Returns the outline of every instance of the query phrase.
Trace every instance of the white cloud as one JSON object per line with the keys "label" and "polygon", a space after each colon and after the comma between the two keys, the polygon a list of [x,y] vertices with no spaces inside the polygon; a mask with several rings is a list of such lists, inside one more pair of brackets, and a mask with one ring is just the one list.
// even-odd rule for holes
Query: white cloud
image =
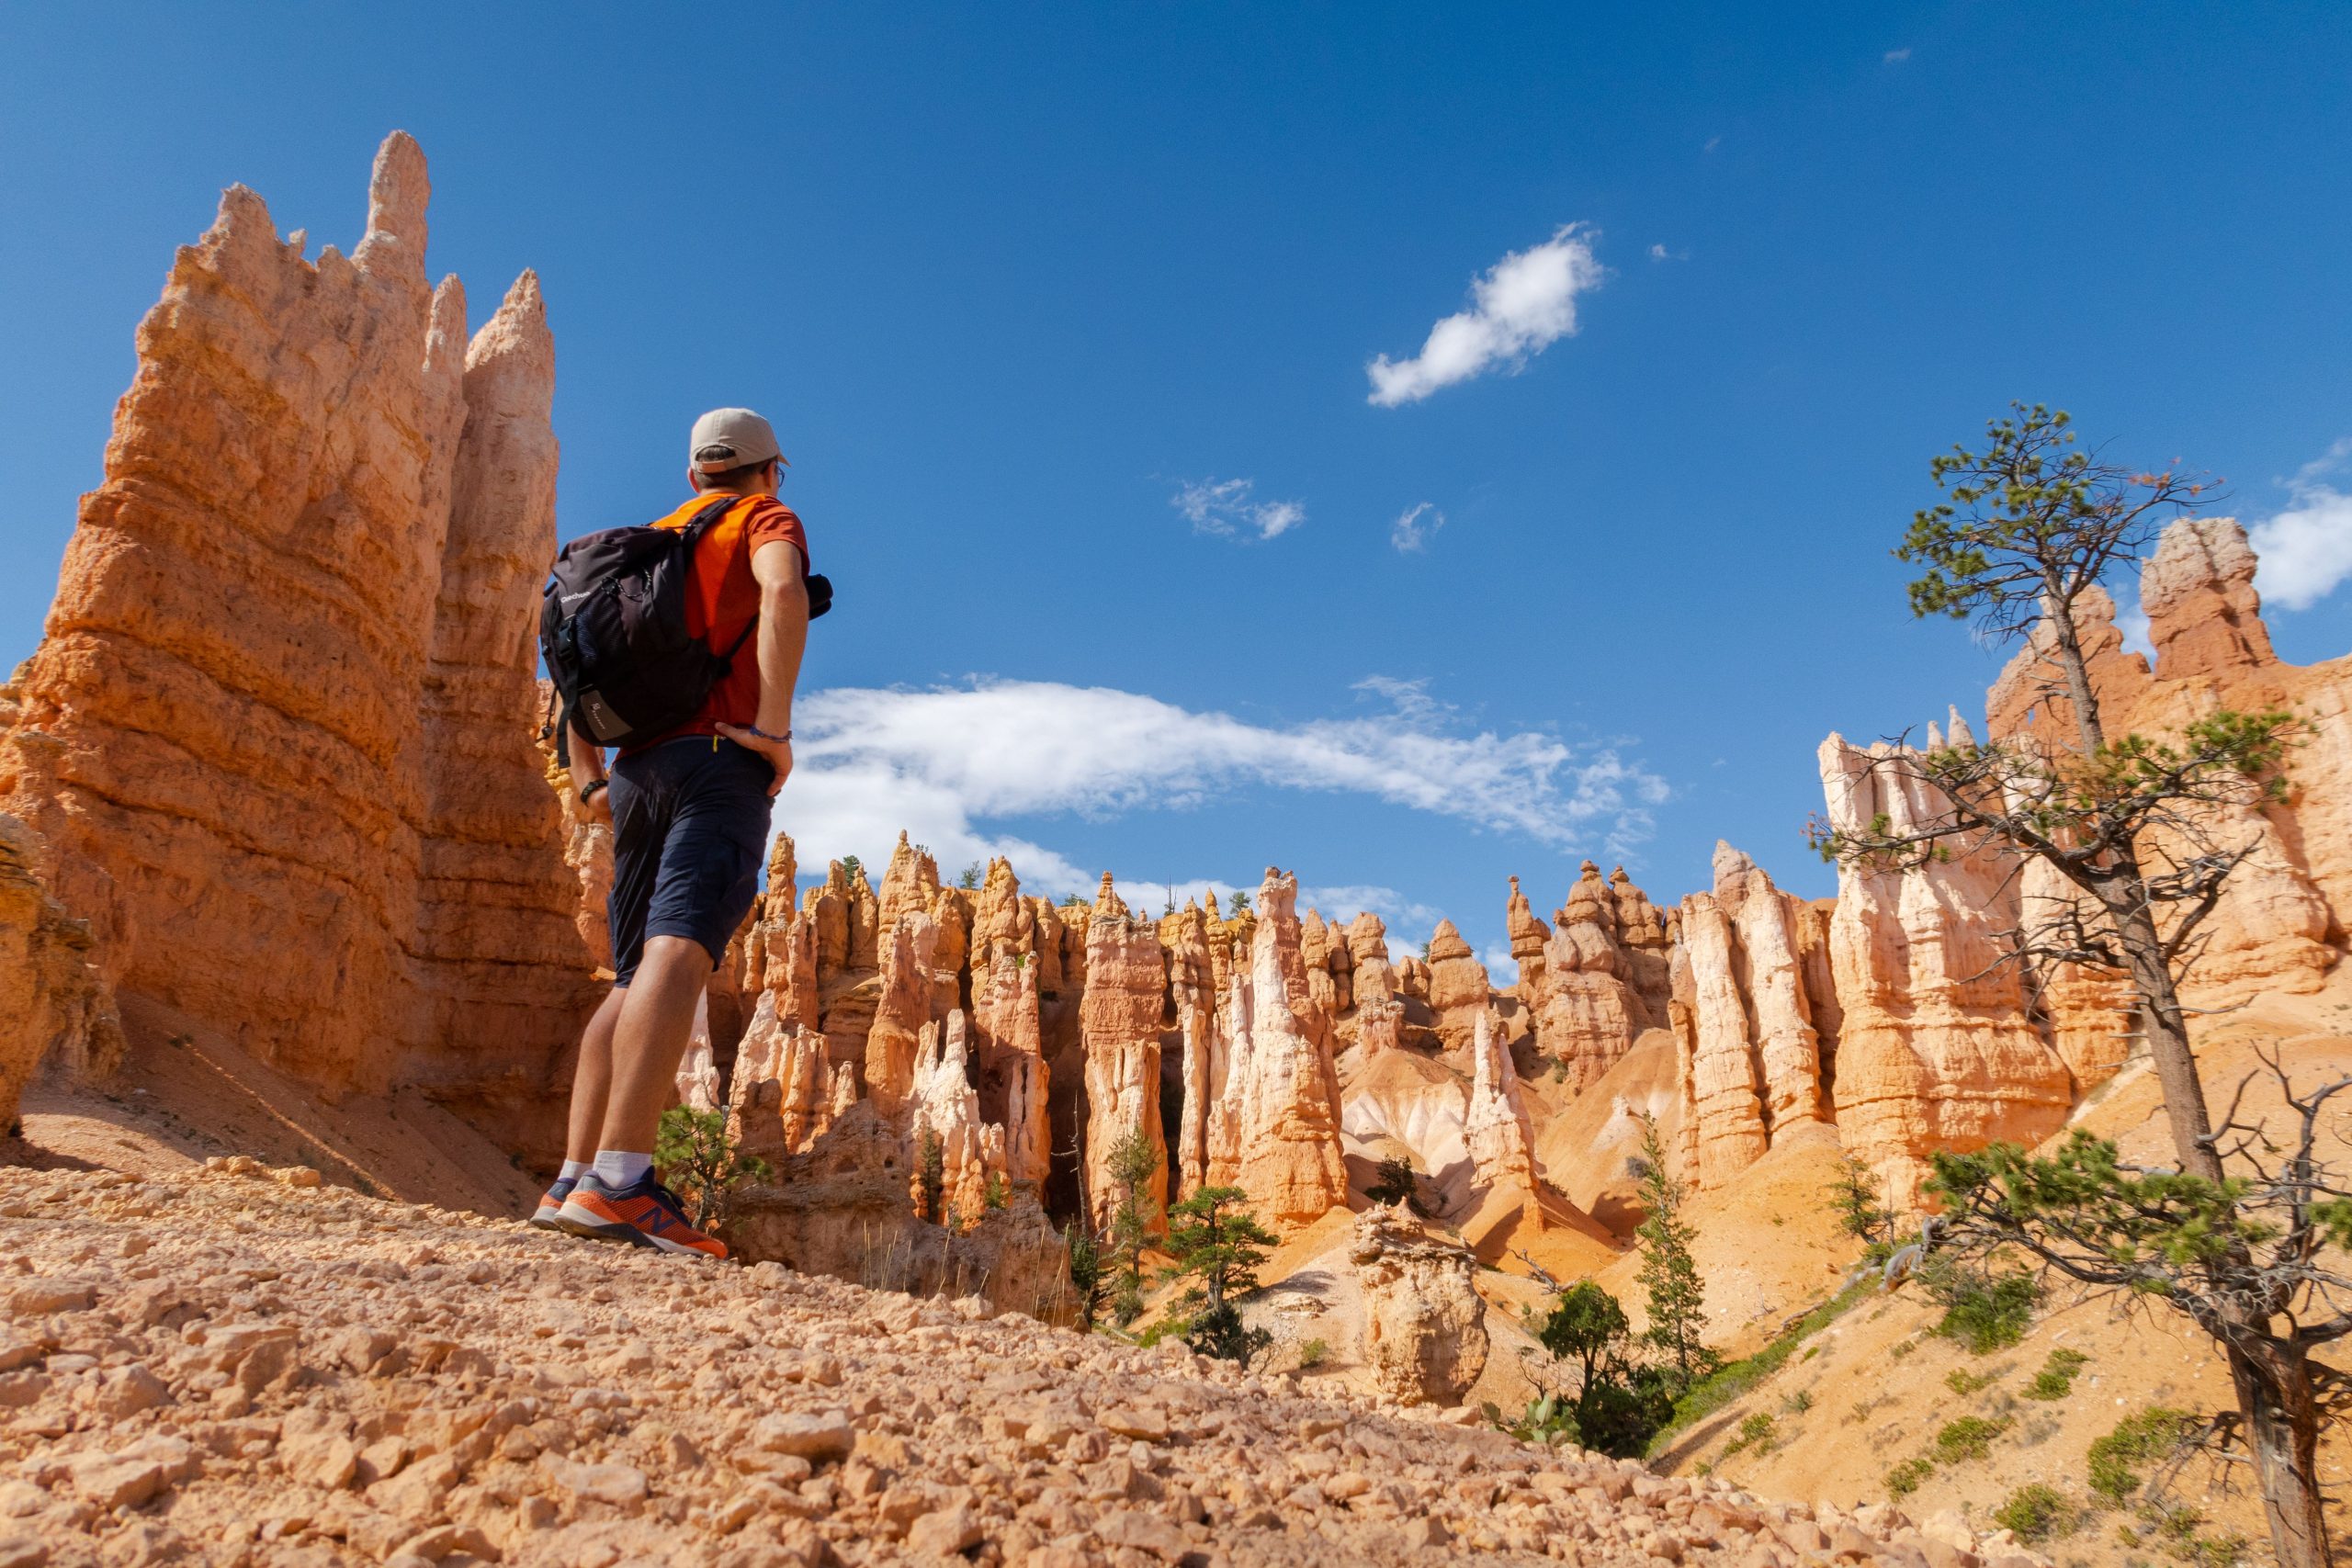
{"label": "white cloud", "polygon": [[1497,367],[1514,373],[1533,355],[1577,329],[1575,297],[1600,285],[1606,274],[1590,249],[1597,232],[1573,222],[1557,230],[1549,242],[1509,254],[1472,284],[1472,308],[1442,319],[1432,327],[1419,355],[1400,362],[1381,355],[1366,366],[1374,389],[1367,400],[1377,406],[1393,407],[1424,399],[1439,389],[1475,378]]}
{"label": "white cloud", "polygon": [[2128,598],[2120,594],[2115,595],[2117,606],[2116,624],[2120,632],[2124,651],[2139,653],[2153,661],[2156,657],[2152,639],[2152,620],[2139,604],[2135,593]]}
{"label": "white cloud", "polygon": [[1490,982],[1495,987],[1506,989],[1517,984],[1520,976],[1519,964],[1506,944],[1489,945],[1481,954],[1481,960],[1487,971]]}
{"label": "white cloud", "polygon": [[2336,442],[2324,457],[2305,466],[2286,485],[2294,505],[2248,528],[2249,540],[2259,558],[2256,584],[2264,600],[2294,611],[2310,608],[2352,574],[2352,498],[2322,479],[2342,468],[2352,455],[2352,436]]}
{"label": "white cloud", "polygon": [[1170,502],[1200,533],[1228,536],[1253,536],[1261,540],[1270,540],[1306,522],[1304,504],[1290,501],[1259,502],[1252,499],[1254,482],[1248,479],[1184,482]]}
{"label": "white cloud", "polygon": [[1303,886],[1298,898],[1302,906],[1315,908],[1328,919],[1346,922],[1366,910],[1380,918],[1392,937],[1406,932],[1431,931],[1444,916],[1440,908],[1416,901],[1396,890],[1384,886],[1340,885]]}
{"label": "white cloud", "polygon": [[1652,261],[1668,261],[1683,262],[1690,260],[1690,253],[1686,251],[1671,251],[1662,243],[1655,243],[1648,248],[1647,254]]}
{"label": "white cloud", "polygon": [[1424,550],[1430,538],[1445,525],[1446,516],[1430,502],[1421,502],[1402,513],[1392,525],[1391,543],[1398,552],[1419,552]]}
{"label": "white cloud", "polygon": [[[989,818],[1073,814],[1100,820],[1143,809],[1185,808],[1250,787],[1350,794],[1527,838],[1566,854],[1597,841],[1614,848],[1647,837],[1650,807],[1668,797],[1665,783],[1608,745],[1577,745],[1543,732],[1470,732],[1413,682],[1367,685],[1395,705],[1384,713],[1280,727],[1257,725],[1115,689],[989,679],[958,687],[884,690],[836,688],[805,695],[796,714],[797,765],[778,813],[809,866],[847,854],[884,855],[903,827],[948,869],[1004,853],[1026,884],[1058,895],[1091,889],[1099,874],[1045,846],[987,828]],[[1319,889],[1329,915],[1347,907],[1422,913],[1388,888]],[[1147,898],[1182,867],[1137,867],[1133,890]],[[1230,886],[1177,876],[1178,901],[1203,886]]]}
{"label": "white cloud", "polygon": [[1906,46],[1885,51],[1882,58],[1884,63],[1892,64],[1900,63],[1906,61],[1911,57],[1912,51],[1910,47]]}

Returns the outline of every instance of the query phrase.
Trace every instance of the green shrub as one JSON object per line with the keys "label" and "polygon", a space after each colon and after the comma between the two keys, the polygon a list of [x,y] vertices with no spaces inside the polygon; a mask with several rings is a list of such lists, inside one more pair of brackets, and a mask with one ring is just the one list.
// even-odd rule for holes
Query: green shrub
{"label": "green shrub", "polygon": [[2026,1397],[2045,1402],[2063,1400],[2070,1394],[2073,1379],[2087,1362],[2088,1356],[2066,1347],[2051,1350],[2043,1367],[2025,1390]]}
{"label": "green shrub", "polygon": [[2161,1547],[2170,1554],[2199,1568],[2225,1568],[2245,1557],[2250,1543],[2245,1536],[2234,1532],[2211,1538],[2197,1533],[2204,1517],[2196,1509],[2185,1506],[2168,1508],[2143,1506],[2142,1518],[2150,1525]]}
{"label": "green shrub", "polygon": [[2094,1492],[2112,1504],[2121,1505],[2138,1488],[2143,1478],[2136,1469],[2163,1456],[2181,1440],[2192,1417],[2188,1412],[2163,1406],[2153,1406],[2126,1416],[2109,1433],[2093,1441],[2087,1451],[2088,1481]]}
{"label": "green shrub", "polygon": [[1947,1375],[1946,1383],[1955,1393],[1965,1396],[1977,1392],[1989,1385],[1995,1379],[1995,1374],[1972,1372],[1963,1368],[1956,1368]]}
{"label": "green shrub", "polygon": [[1740,1424],[1736,1437],[1725,1445],[1719,1457],[1727,1460],[1751,1448],[1760,1454],[1771,1452],[1777,1444],[1775,1419],[1770,1413],[1757,1412],[1747,1416]]}
{"label": "green shrub", "polygon": [[1326,1341],[1319,1337],[1306,1340],[1299,1348],[1297,1364],[1301,1371],[1311,1370],[1322,1364],[1329,1357],[1329,1347]]}
{"label": "green shrub", "polygon": [[1936,1452],[1940,1460],[1948,1464],[1986,1458],[1991,1441],[2008,1430],[2012,1421],[2007,1417],[1995,1419],[1974,1416],[1963,1416],[1947,1424],[1939,1430],[1935,1440]]}
{"label": "green shrub", "polygon": [[1418,1175],[1408,1158],[1392,1157],[1380,1160],[1374,1182],[1365,1190],[1365,1196],[1376,1204],[1405,1203],[1413,1213],[1426,1217],[1427,1212],[1419,1196]]}
{"label": "green shrub", "polygon": [[1803,1414],[1810,1410],[1814,1403],[1813,1395],[1809,1390],[1798,1390],[1785,1397],[1783,1401],[1784,1407],[1792,1414]]}
{"label": "green shrub", "polygon": [[1892,1467],[1885,1474],[1885,1486],[1890,1499],[1899,1499],[1916,1491],[1933,1472],[1934,1461],[1920,1455]]}
{"label": "green shrub", "polygon": [[2020,1540],[2031,1545],[2070,1531],[2079,1522],[2076,1509],[2064,1495],[2049,1486],[2036,1483],[2018,1488],[1992,1516],[1995,1525],[2013,1531]]}
{"label": "green shrub", "polygon": [[2018,1343],[2023,1337],[2041,1295],[2037,1281],[2020,1269],[1999,1270],[1937,1254],[1922,1266],[1917,1276],[1929,1296],[1946,1310],[1935,1332],[1960,1341],[1979,1356]]}
{"label": "green shrub", "polygon": [[659,1121],[653,1159],[665,1183],[694,1201],[693,1224],[706,1232],[725,1225],[735,1190],[742,1185],[766,1180],[772,1173],[764,1161],[739,1151],[728,1134],[726,1114],[718,1111],[703,1112],[682,1105],[664,1111]]}

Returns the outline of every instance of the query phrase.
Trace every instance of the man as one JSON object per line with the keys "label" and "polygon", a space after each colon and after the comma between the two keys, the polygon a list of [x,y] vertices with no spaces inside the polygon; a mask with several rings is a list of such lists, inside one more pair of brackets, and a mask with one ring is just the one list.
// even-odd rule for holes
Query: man
{"label": "man", "polygon": [[688,479],[696,497],[654,525],[679,528],[719,494],[741,497],[696,543],[689,577],[688,631],[722,655],[757,625],[693,718],[673,731],[619,753],[607,775],[601,750],[574,725],[570,737],[571,782],[589,813],[614,825],[614,881],[607,908],[616,984],[585,1029],[574,1077],[563,1172],[541,1200],[532,1224],[597,1238],[725,1258],[726,1246],[691,1227],[678,1200],[650,1172],[655,1135],[708,977],[752,902],[768,838],[771,803],[792,771],[791,710],[809,620],[807,542],[800,520],[775,498],[785,463],[769,422],[747,409],[721,409],[704,414],[692,427]]}

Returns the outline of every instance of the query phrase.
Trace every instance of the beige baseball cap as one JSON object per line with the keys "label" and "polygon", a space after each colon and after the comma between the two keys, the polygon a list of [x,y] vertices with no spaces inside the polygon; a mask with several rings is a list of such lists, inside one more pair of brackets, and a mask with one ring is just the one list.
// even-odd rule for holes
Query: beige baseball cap
{"label": "beige baseball cap", "polygon": [[781,455],[774,429],[766,419],[747,408],[721,408],[706,412],[695,422],[690,436],[690,465],[699,473],[714,474],[774,459],[790,466]]}

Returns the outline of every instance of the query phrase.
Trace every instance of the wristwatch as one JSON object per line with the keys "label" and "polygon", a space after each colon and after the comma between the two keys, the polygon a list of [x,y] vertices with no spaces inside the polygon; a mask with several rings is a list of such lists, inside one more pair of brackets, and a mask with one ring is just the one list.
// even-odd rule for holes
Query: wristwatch
{"label": "wristwatch", "polygon": [[578,790],[578,800],[584,806],[599,792],[608,789],[608,782],[602,778],[592,780]]}

